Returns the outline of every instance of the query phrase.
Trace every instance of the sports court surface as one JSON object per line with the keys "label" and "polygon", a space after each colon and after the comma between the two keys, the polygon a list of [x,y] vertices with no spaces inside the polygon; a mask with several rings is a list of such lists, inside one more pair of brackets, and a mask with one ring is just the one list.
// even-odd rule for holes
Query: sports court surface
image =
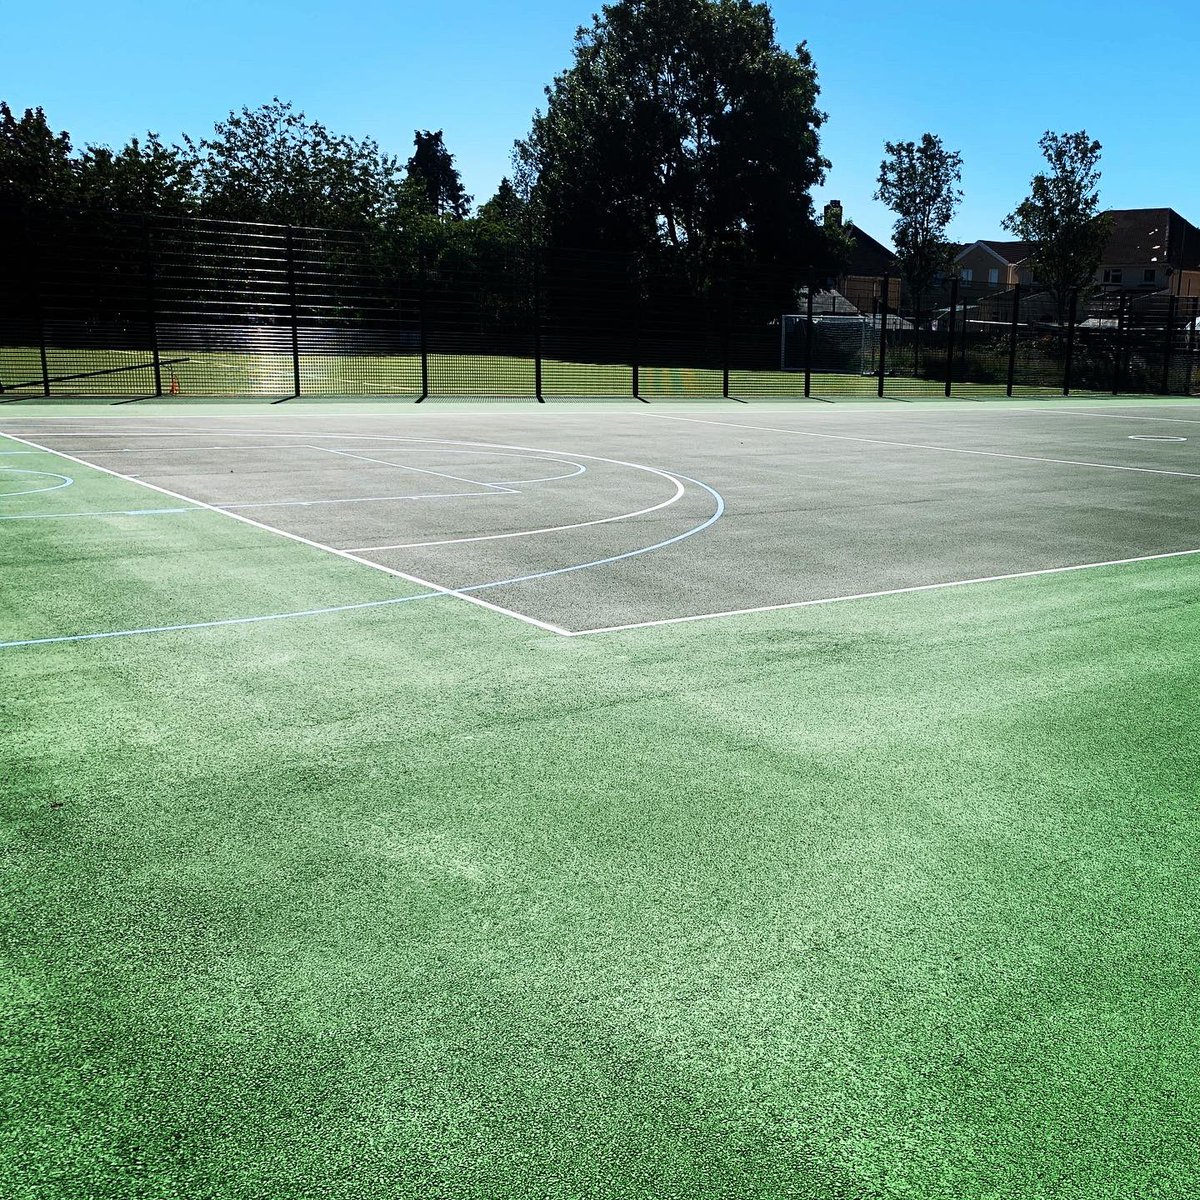
{"label": "sports court surface", "polygon": [[1126,399],[888,405],[31,405],[0,412],[0,633],[9,872],[9,1135],[0,1163],[4,1195],[274,1196],[1185,1197],[1200,1189],[1200,1006],[1197,990],[1200,540],[1200,405]]}

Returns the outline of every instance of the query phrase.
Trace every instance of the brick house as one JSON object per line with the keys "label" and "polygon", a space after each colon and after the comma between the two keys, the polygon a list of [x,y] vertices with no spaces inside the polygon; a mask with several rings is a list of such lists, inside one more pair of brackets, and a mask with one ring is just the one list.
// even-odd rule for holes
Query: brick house
{"label": "brick house", "polygon": [[1184,297],[1200,297],[1200,230],[1171,208],[1109,210],[1112,228],[1095,282],[1110,291],[1165,292]]}
{"label": "brick house", "polygon": [[835,281],[835,289],[862,313],[870,314],[881,297],[883,275],[890,275],[888,305],[894,312],[900,303],[901,284],[894,252],[853,223],[844,221],[842,203],[836,199],[825,205],[823,215],[824,222],[836,221],[850,237],[853,247],[849,263],[844,274]]}
{"label": "brick house", "polygon": [[965,246],[953,259],[954,266],[962,282],[1004,288],[1020,283],[1024,286],[1032,285],[1033,279],[1028,260],[1034,249],[1032,242],[980,240]]}

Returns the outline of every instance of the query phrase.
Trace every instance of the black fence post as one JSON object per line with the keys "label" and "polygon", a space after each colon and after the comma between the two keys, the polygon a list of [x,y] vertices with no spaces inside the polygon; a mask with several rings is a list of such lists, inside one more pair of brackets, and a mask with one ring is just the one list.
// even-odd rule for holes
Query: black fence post
{"label": "black fence post", "polygon": [[545,403],[543,392],[542,326],[541,279],[539,251],[532,249],[532,308],[534,351],[534,377],[535,397],[538,403]]}
{"label": "black fence post", "polygon": [[890,277],[886,273],[882,278],[882,292],[879,311],[879,351],[877,393],[878,398],[884,397],[884,383],[886,371],[886,339],[888,320],[888,306],[890,286]]}
{"label": "black fence post", "polygon": [[641,267],[636,255],[632,260],[633,295],[630,310],[632,325],[631,353],[632,397],[644,403],[649,403],[640,393],[641,322]]}
{"label": "black fence post", "polygon": [[730,281],[725,280],[725,301],[723,306],[721,340],[722,368],[722,394],[724,399],[730,399],[730,349],[732,310],[732,299],[730,293]]}
{"label": "black fence post", "polygon": [[1176,298],[1173,294],[1168,297],[1167,315],[1164,340],[1162,381],[1161,394],[1170,395],[1170,369],[1172,354],[1176,308]]}
{"label": "black fence post", "polygon": [[813,338],[814,332],[813,307],[814,303],[813,288],[811,282],[807,290],[806,312],[805,347],[804,394],[805,398],[811,398]]}
{"label": "black fence post", "polygon": [[1018,333],[1020,313],[1020,306],[1021,284],[1014,284],[1012,316],[1010,331],[1010,340],[1006,390],[1006,396],[1011,397],[1013,393],[1017,352]]}
{"label": "black fence post", "polygon": [[1192,395],[1192,382],[1195,359],[1197,327],[1200,323],[1200,298],[1193,298],[1191,306],[1191,320],[1189,326],[1186,366],[1186,371],[1183,394],[1188,396]]}
{"label": "black fence post", "polygon": [[428,287],[426,261],[423,251],[419,257],[418,272],[418,328],[421,383],[421,392],[415,403],[421,403],[429,397],[428,325],[427,311],[428,305]]}
{"label": "black fence post", "polygon": [[947,348],[946,377],[944,389],[945,398],[951,398],[952,390],[956,326],[957,322],[958,276],[954,275],[951,280],[949,323],[947,334]]}
{"label": "black fence post", "polygon": [[295,262],[294,231],[292,227],[288,225],[286,239],[288,292],[289,296],[294,397],[299,397],[301,393],[297,289]]}
{"label": "black fence post", "polygon": [[46,398],[51,395],[44,307],[44,292],[42,284],[42,260],[39,244],[31,221],[26,223],[26,235],[28,250],[28,267],[38,340],[43,393]]}
{"label": "black fence post", "polygon": [[1120,386],[1122,378],[1125,347],[1126,317],[1127,297],[1123,294],[1119,299],[1118,322],[1115,349],[1115,357],[1112,394],[1115,396],[1120,394]]}
{"label": "black fence post", "polygon": [[155,262],[153,236],[148,217],[142,219],[145,261],[146,307],[152,357],[155,391],[155,396],[161,398],[163,394],[162,386],[161,363],[158,329]]}
{"label": "black fence post", "polygon": [[1073,292],[1070,300],[1066,352],[1065,357],[1063,387],[1063,396],[1068,397],[1071,391],[1073,362],[1077,316],[1078,298],[1078,292]]}

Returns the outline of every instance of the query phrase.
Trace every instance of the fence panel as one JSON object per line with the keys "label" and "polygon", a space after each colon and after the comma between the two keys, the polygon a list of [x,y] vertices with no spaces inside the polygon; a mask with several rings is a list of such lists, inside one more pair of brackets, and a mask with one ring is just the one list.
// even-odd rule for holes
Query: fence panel
{"label": "fence panel", "polygon": [[895,277],[855,278],[849,295],[826,285],[810,290],[782,267],[696,270],[622,254],[480,244],[465,236],[424,257],[377,234],[185,218],[72,214],[0,230],[0,391],[4,400],[45,397],[257,396],[279,401],[299,396],[585,398],[874,398],[1036,396],[1085,391],[1193,394],[1200,390],[1200,320],[1196,298],[1133,290],[1079,296],[1071,312],[1042,289],[941,279],[916,295]]}

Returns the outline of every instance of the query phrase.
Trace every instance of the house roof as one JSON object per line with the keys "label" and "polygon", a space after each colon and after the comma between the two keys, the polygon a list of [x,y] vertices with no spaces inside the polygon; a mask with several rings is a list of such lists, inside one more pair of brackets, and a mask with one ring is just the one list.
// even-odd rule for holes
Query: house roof
{"label": "house roof", "polygon": [[853,242],[853,249],[846,273],[850,275],[865,275],[872,276],[884,274],[895,267],[895,255],[893,251],[851,222],[845,227]]}
{"label": "house roof", "polygon": [[1023,241],[1002,241],[984,240],[979,243],[985,246],[1010,265],[1015,265],[1028,259],[1035,249],[1034,243]]}
{"label": "house roof", "polygon": [[[833,315],[842,316],[854,316],[861,315],[859,310],[838,291],[832,288],[818,289],[813,292],[814,304],[814,315],[817,317]],[[808,293],[808,288],[801,288],[797,294],[802,297],[806,297]]]}
{"label": "house roof", "polygon": [[1154,263],[1167,263],[1178,269],[1200,269],[1200,231],[1172,208],[1145,208],[1141,209],[1111,210],[1107,213],[1112,222],[1112,229],[1103,256],[1103,263],[1117,265],[1136,265]]}
{"label": "house roof", "polygon": [[999,262],[1009,265],[1015,265],[1027,260],[1035,248],[1033,243],[1016,241],[1009,242],[988,240],[979,240],[963,245],[955,256],[954,261],[958,262],[970,251],[981,248]]}

